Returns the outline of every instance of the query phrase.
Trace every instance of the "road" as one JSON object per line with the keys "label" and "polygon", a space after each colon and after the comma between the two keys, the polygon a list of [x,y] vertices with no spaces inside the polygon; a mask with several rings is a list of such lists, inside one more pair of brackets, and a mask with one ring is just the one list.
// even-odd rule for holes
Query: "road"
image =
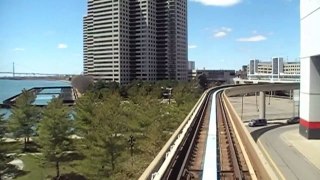
{"label": "road", "polygon": [[[248,129],[251,133],[253,137],[257,142],[262,144],[262,151],[267,151],[267,157],[272,158],[271,164],[275,164],[278,169],[278,173],[282,179],[299,180],[305,179],[312,180],[320,180],[320,170],[315,166],[302,154],[293,146],[285,140],[283,134],[290,131],[298,131],[299,126],[298,124],[292,125],[287,125],[283,123],[279,122],[275,122],[270,124],[266,127],[253,127],[255,128],[248,127]],[[319,157],[313,157],[318,159]]]}

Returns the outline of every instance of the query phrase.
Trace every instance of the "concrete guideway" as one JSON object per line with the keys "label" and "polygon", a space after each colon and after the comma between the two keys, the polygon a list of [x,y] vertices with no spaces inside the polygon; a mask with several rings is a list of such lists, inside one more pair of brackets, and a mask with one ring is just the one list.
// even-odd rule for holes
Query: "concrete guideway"
{"label": "concrete guideway", "polygon": [[[228,131],[232,131],[233,137],[239,137],[239,135],[232,122],[233,121],[228,121],[230,116],[230,112],[226,109],[224,110],[221,105],[220,102],[222,102],[221,93],[224,89],[221,89],[212,94],[212,102],[210,120],[207,140],[206,141],[206,149],[205,151],[203,173],[202,180],[209,180],[223,178],[227,179],[233,176],[234,178],[239,177],[246,179],[257,179],[254,170],[243,145],[241,139],[237,138],[232,139],[228,139]],[[232,154],[233,150],[231,148],[229,140],[235,142],[233,148],[237,149],[238,153]],[[237,162],[232,159],[233,155],[237,157]],[[230,170],[230,168],[234,170]]]}
{"label": "concrete guideway", "polygon": [[[220,86],[206,91],[202,96],[186,118],[181,124],[165,145],[158,154],[155,159],[151,162],[149,166],[140,177],[139,179],[166,179],[167,176],[172,174],[171,172],[175,172],[174,175],[179,170],[179,177],[183,166],[176,167],[177,163],[179,166],[182,159],[180,157],[188,156],[184,155],[185,149],[191,146],[188,142],[185,147],[185,142],[193,136],[188,136],[194,128],[192,124],[196,124],[196,119],[195,117],[197,114],[202,116],[200,110],[200,104],[204,104],[204,103],[210,94],[219,89],[230,87],[230,86]],[[255,164],[247,166],[249,171],[245,170],[251,174],[252,179],[273,179],[274,176],[272,171],[266,160],[261,160],[262,156],[253,140],[249,138],[249,143],[247,142],[248,138],[244,138],[245,140],[244,146],[241,137],[249,137],[251,134],[243,134],[244,127],[241,126],[241,130],[234,126],[239,126],[239,123],[235,124],[231,122],[231,123],[236,135],[234,135],[239,142],[241,150],[245,155],[244,159],[248,159],[250,155],[249,164],[252,160]],[[228,107],[226,111],[228,115],[228,118],[233,118],[232,116],[236,114],[234,110],[228,109],[230,106],[230,102],[226,101],[228,102]],[[218,175],[217,171],[214,171],[215,167],[213,167],[213,176],[212,177]],[[219,95],[219,99],[225,100],[225,95],[222,95],[222,99]],[[258,159],[257,156],[252,157],[252,154],[257,155],[258,152]],[[250,150],[247,154],[248,145]],[[259,176],[255,177],[256,172]],[[216,161],[217,161],[217,158],[212,158]]]}
{"label": "concrete guideway", "polygon": [[[247,129],[247,127],[243,124],[241,119],[239,115],[231,104],[227,95],[241,95],[235,98],[243,98],[243,96],[250,92],[270,91],[281,90],[290,90],[299,88],[299,84],[269,84],[267,85],[234,86],[229,88],[227,87],[217,87],[217,89],[223,88],[227,88],[224,92],[222,98],[225,104],[225,108],[227,109],[229,118],[233,119],[232,123],[236,130],[236,138],[241,140],[242,145],[241,149],[245,148],[246,153],[249,160],[252,165],[254,172],[257,176],[257,179],[277,179],[278,177],[272,169],[277,169],[277,164],[269,162],[273,162],[270,155],[268,156],[270,161],[266,160],[264,154],[258,147],[256,143]],[[143,174],[139,179],[161,179],[163,174],[166,172],[169,166],[174,159],[174,154],[177,154],[178,147],[182,141],[186,131],[190,126],[192,119],[194,119],[195,113],[199,111],[199,107],[198,105],[202,103],[204,99],[204,94],[194,107],[185,120],[179,127],[156,157]],[[280,170],[278,170],[280,175],[282,174]],[[273,103],[270,107],[274,106]],[[265,101],[264,97],[262,101]],[[285,107],[287,110],[288,106]],[[266,109],[268,113],[268,109],[266,108]],[[256,108],[256,104],[254,107]]]}

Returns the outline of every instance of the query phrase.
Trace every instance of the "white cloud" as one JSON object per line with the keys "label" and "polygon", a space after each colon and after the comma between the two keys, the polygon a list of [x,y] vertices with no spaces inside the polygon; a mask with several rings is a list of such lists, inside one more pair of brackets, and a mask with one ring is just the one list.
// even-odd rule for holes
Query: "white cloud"
{"label": "white cloud", "polygon": [[219,37],[223,37],[227,35],[227,33],[223,31],[219,31],[219,32],[214,33],[214,37],[219,38]]}
{"label": "white cloud", "polygon": [[256,35],[254,36],[242,38],[238,38],[237,41],[244,42],[254,42],[263,41],[267,39],[265,36],[261,35]]}
{"label": "white cloud", "polygon": [[227,27],[221,27],[221,28],[215,31],[214,36],[216,38],[220,38],[226,36],[230,31],[231,33],[232,29]]}
{"label": "white cloud", "polygon": [[25,51],[25,49],[23,48],[15,48],[12,50],[17,51]]}
{"label": "white cloud", "polygon": [[221,31],[222,30],[226,32],[231,32],[233,30],[231,28],[225,27],[221,27]]}
{"label": "white cloud", "polygon": [[63,49],[69,47],[65,44],[61,43],[57,45],[59,46],[57,48]]}
{"label": "white cloud", "polygon": [[192,49],[197,48],[197,45],[188,45],[188,49]]}
{"label": "white cloud", "polygon": [[190,1],[197,2],[198,2],[204,5],[209,6],[224,6],[222,7],[232,6],[237,4],[241,2],[241,0],[192,0]]}

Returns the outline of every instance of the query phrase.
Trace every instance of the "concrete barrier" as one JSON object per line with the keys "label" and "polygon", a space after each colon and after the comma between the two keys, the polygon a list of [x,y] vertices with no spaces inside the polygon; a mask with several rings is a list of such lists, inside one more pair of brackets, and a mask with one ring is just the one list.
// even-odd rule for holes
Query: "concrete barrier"
{"label": "concrete barrier", "polygon": [[273,91],[286,90],[299,89],[300,85],[299,83],[292,83],[288,84],[273,84],[251,85],[236,86],[225,90],[225,94],[228,96],[242,95],[243,94],[256,92],[265,91]]}

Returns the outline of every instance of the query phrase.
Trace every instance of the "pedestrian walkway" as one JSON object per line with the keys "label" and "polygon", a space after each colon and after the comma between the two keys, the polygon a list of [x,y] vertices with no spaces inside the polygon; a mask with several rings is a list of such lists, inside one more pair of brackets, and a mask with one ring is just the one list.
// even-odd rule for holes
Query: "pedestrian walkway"
{"label": "pedestrian walkway", "polygon": [[320,140],[309,140],[299,134],[299,129],[297,126],[297,129],[295,129],[288,131],[284,132],[281,136],[281,137],[288,145],[293,147],[299,151],[300,153],[304,155],[306,159],[307,159],[315,166],[319,169],[320,169],[320,144]]}

